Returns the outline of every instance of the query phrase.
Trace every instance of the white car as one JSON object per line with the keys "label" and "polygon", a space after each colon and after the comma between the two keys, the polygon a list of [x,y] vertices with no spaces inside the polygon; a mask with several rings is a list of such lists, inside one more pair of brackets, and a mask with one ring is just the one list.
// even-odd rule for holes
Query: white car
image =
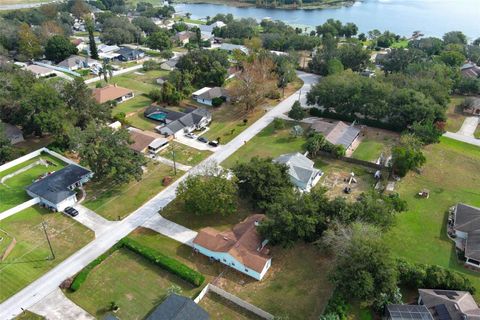
{"label": "white car", "polygon": [[197,135],[196,135],[192,133],[186,133],[185,136],[192,139],[197,139]]}

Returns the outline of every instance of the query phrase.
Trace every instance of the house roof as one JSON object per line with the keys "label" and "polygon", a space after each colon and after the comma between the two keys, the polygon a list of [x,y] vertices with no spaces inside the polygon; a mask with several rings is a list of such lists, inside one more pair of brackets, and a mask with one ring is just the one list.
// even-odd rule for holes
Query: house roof
{"label": "house roof", "polygon": [[423,289],[419,289],[419,293],[422,303],[428,308],[434,319],[445,320],[463,320],[465,314],[468,319],[480,319],[480,310],[474,299],[470,293],[463,291],[445,290]]}
{"label": "house roof", "polygon": [[84,57],[77,55],[73,55],[57,64],[57,66],[61,67],[68,68],[68,69],[76,66],[85,65],[85,66],[94,63],[100,64],[100,62],[96,60],[92,59],[88,57]]}
{"label": "house roof", "polygon": [[147,148],[156,138],[150,135],[146,134],[140,130],[132,128],[129,128],[130,137],[133,142],[133,143],[129,145],[129,148],[135,151],[140,152],[141,152]]}
{"label": "house roof", "polygon": [[98,52],[101,53],[111,53],[119,50],[120,48],[116,45],[108,45],[102,44],[98,46]]}
{"label": "house roof", "polygon": [[192,93],[192,96],[198,96],[207,92],[213,88],[208,87],[204,87]]}
{"label": "house roof", "polygon": [[132,57],[136,58],[136,57],[141,55],[144,54],[144,51],[130,48],[126,47],[121,47],[116,53],[122,56],[127,57]]}
{"label": "house roof", "polygon": [[301,181],[306,186],[314,176],[315,177],[321,170],[314,168],[314,162],[302,154],[297,152],[297,153],[284,154],[278,157],[273,160],[274,162],[287,165],[289,169],[289,175],[296,180]]}
{"label": "house roof", "polygon": [[192,300],[188,298],[175,294],[170,294],[145,320],[209,320],[210,318],[207,312],[200,307]]}
{"label": "house roof", "polygon": [[455,211],[454,228],[455,230],[468,233],[472,231],[480,230],[480,208],[478,208],[468,205],[459,202],[456,206]]}
{"label": "house roof", "polygon": [[400,305],[396,304],[394,305],[387,305],[386,308],[389,316],[391,320],[433,320],[433,318],[429,311],[427,307],[423,305]]}
{"label": "house roof", "polygon": [[476,231],[469,232],[466,240],[465,249],[465,255],[466,257],[474,259],[480,261],[480,230],[476,230]]}
{"label": "house roof", "polygon": [[242,45],[237,45],[229,43],[222,43],[219,49],[229,51],[239,50],[247,55],[249,52],[248,48]]}
{"label": "house roof", "polygon": [[211,100],[215,98],[224,97],[228,97],[229,95],[228,91],[225,89],[221,87],[215,87],[198,94],[197,93],[197,97],[201,99]]}
{"label": "house roof", "polygon": [[345,123],[341,121],[334,123],[329,122],[322,120],[318,120],[311,124],[312,129],[324,135],[327,141],[333,144],[338,145],[342,145],[346,148],[350,147],[359,134],[361,130],[353,126],[350,126]]}
{"label": "house roof", "polygon": [[211,251],[220,252],[227,252],[246,267],[261,273],[270,258],[265,252],[263,247],[265,243],[262,239],[256,228],[258,222],[262,221],[266,216],[262,214],[256,214],[248,217],[240,223],[234,226],[233,230],[221,232],[213,228],[208,227],[200,230],[193,243]]}
{"label": "house roof", "polygon": [[46,200],[55,204],[59,203],[62,201],[75,194],[69,187],[80,181],[87,175],[91,174],[90,170],[74,164],[70,164],[64,168],[53,173],[40,180],[35,182],[26,188],[30,192]]}
{"label": "house roof", "polygon": [[[163,134],[170,135],[174,134],[182,130],[186,127],[190,127],[196,125],[202,121],[202,119],[211,117],[211,113],[206,109],[200,108],[192,109],[185,113],[176,112],[175,117],[182,113],[181,117],[180,117],[173,121],[162,127],[157,127],[159,132]],[[171,113],[173,111],[167,110]]]}
{"label": "house roof", "polygon": [[166,122],[170,121],[174,121],[180,119],[183,115],[184,117],[185,113],[172,110],[162,107],[156,105],[152,105],[148,107],[147,107],[145,111],[144,112],[145,117],[147,117],[151,116],[155,114],[159,114],[160,113],[165,114],[165,118]]}
{"label": "house roof", "polygon": [[108,86],[101,88],[97,88],[93,89],[93,95],[95,99],[99,104],[104,103],[108,101],[114,100],[129,94],[134,93],[129,89],[125,88],[114,85],[108,85]]}
{"label": "house roof", "polygon": [[33,64],[32,64],[25,67],[25,70],[27,70],[35,74],[35,75],[42,76],[50,74],[55,73],[55,71],[51,69],[41,66]]}
{"label": "house roof", "polygon": [[479,67],[475,64],[470,62],[465,64],[461,67],[461,72],[463,76],[471,78],[476,78],[480,77],[480,67]]}
{"label": "house roof", "polygon": [[23,133],[21,129],[20,130],[17,126],[4,122],[3,123],[0,119],[0,127],[2,127],[3,126],[5,134],[5,136],[9,139],[16,139],[19,135],[23,137]]}
{"label": "house roof", "polygon": [[182,32],[178,32],[174,37],[180,41],[187,40],[185,39],[189,39],[194,36],[195,36],[195,33],[190,31],[180,31]]}

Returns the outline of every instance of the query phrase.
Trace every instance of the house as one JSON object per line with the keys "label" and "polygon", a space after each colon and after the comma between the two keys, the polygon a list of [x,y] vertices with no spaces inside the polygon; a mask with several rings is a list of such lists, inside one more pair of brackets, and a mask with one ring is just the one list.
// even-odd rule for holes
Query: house
{"label": "house", "polygon": [[97,103],[102,104],[111,101],[116,101],[117,103],[121,103],[134,97],[134,94],[132,90],[126,88],[120,87],[116,85],[109,85],[105,87],[101,88],[96,88],[92,90],[95,99]]}
{"label": "house", "polygon": [[42,78],[51,76],[56,74],[55,70],[51,69],[41,66],[33,64],[30,65],[26,66],[25,65],[25,70],[32,72],[35,76],[37,78]]}
{"label": "house", "polygon": [[209,227],[201,229],[193,241],[193,246],[194,250],[214,260],[216,260],[240,272],[259,280],[263,278],[271,265],[271,259],[268,254],[269,250],[265,247],[269,240],[263,240],[256,228],[265,217],[263,214],[256,214],[247,218],[243,221],[233,227],[233,230],[221,232],[213,228]]}
{"label": "house", "polygon": [[199,103],[211,106],[213,105],[213,99],[217,98],[221,98],[225,101],[228,101],[230,96],[227,90],[221,87],[216,87],[212,88],[208,87],[205,87],[197,91],[192,94],[192,98],[198,102]]}
{"label": "house", "polygon": [[462,76],[467,78],[471,78],[475,79],[476,78],[480,78],[480,67],[478,67],[475,63],[471,62],[468,62],[461,67],[461,72]]}
{"label": "house", "polygon": [[242,45],[238,45],[227,43],[222,43],[219,48],[220,50],[224,50],[228,52],[230,54],[234,52],[232,51],[238,50],[247,55],[249,54],[249,52],[248,48]]}
{"label": "house", "polygon": [[178,295],[173,293],[168,296],[145,320],[209,320],[210,318],[207,312],[199,306],[192,300],[186,297]]}
{"label": "house", "polygon": [[278,157],[272,160],[277,163],[286,165],[288,168],[288,172],[291,181],[300,191],[305,192],[309,192],[318,182],[323,174],[321,170],[314,168],[314,162],[302,154],[297,152],[298,153],[285,154]]}
{"label": "house", "polygon": [[86,49],[88,45],[84,40],[77,38],[76,39],[72,39],[71,42],[77,49],[80,53],[81,52]]}
{"label": "house", "polygon": [[480,319],[480,309],[472,296],[469,292],[449,290],[425,289],[419,289],[419,304],[425,306],[435,320],[476,320]]}
{"label": "house", "polygon": [[129,148],[139,153],[156,153],[164,147],[168,145],[169,141],[167,138],[160,137],[156,134],[141,130],[136,128],[130,127],[128,129],[131,139],[133,143],[129,145]]}
{"label": "house", "polygon": [[145,58],[145,52],[141,50],[128,48],[129,47],[121,47],[117,52],[118,56],[117,58],[121,61],[127,62],[128,61],[134,61]]}
{"label": "house", "polygon": [[55,210],[60,211],[64,210],[68,206],[73,206],[77,201],[75,189],[82,187],[87,182],[92,178],[93,174],[91,171],[78,165],[71,164],[60,170],[47,175],[44,177],[39,179],[29,186],[26,189],[27,194],[34,198],[39,197],[41,204]]}
{"label": "house", "polygon": [[116,45],[108,45],[102,44],[98,46],[97,50],[99,58],[108,60],[112,60],[118,57],[120,55],[119,54],[115,52],[121,49]]}
{"label": "house", "polygon": [[87,68],[92,67],[94,66],[98,68],[102,65],[98,60],[92,59],[88,57],[84,57],[76,55],[73,55],[68,58],[60,62],[57,66],[63,68],[73,71],[79,69]]}
{"label": "house", "polygon": [[426,306],[422,305],[407,305],[394,304],[390,305],[387,305],[385,311],[387,320],[434,320],[430,312]]}
{"label": "house", "polygon": [[380,66],[382,66],[389,53],[387,52],[378,52],[380,53],[376,53],[374,57],[374,61],[375,65]]}
{"label": "house", "polygon": [[189,43],[191,37],[192,38],[196,36],[197,35],[193,32],[189,31],[180,31],[182,32],[178,32],[174,37],[173,35],[173,41],[181,44],[184,45]]}
{"label": "house", "polygon": [[176,67],[177,64],[179,60],[179,57],[173,57],[160,65],[161,69],[168,71],[173,71]]}
{"label": "house", "polygon": [[10,143],[13,145],[21,142],[24,141],[23,133],[21,129],[14,125],[0,121],[0,128],[3,127],[5,134],[6,138],[9,139]]}
{"label": "house", "polygon": [[184,112],[174,111],[158,106],[153,105],[144,110],[144,116],[150,119],[163,123],[155,128],[157,132],[167,137],[171,136],[176,137],[177,134],[190,132],[206,128],[212,119],[212,115],[208,110],[200,108],[192,108],[188,109]]}
{"label": "house", "polygon": [[312,123],[311,128],[313,130],[324,135],[326,140],[331,143],[335,145],[340,145],[344,146],[347,151],[354,148],[354,144],[358,138],[360,134],[360,130],[352,125],[348,125],[341,121],[336,122],[332,122],[321,120],[317,120]]}
{"label": "house", "polygon": [[475,115],[480,115],[480,98],[472,97],[470,97],[465,100],[464,108],[464,112],[466,112]]}
{"label": "house", "polygon": [[454,207],[453,214],[449,220],[449,233],[453,235],[457,238],[456,244],[457,248],[465,253],[466,265],[468,265],[476,268],[480,268],[480,208],[475,207],[461,203],[459,203]]}

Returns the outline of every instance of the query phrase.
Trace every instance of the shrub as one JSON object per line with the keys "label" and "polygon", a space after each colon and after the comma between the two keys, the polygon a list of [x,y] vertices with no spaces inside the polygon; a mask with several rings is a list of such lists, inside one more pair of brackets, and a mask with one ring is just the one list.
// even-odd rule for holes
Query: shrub
{"label": "shrub", "polygon": [[332,319],[332,316],[336,316],[338,320],[344,320],[348,319],[349,305],[345,299],[336,291],[334,291],[334,292],[330,299],[329,300],[324,312],[324,315],[329,315],[328,319]]}
{"label": "shrub", "polygon": [[224,101],[224,99],[220,97],[216,97],[212,99],[212,106],[214,107],[218,107],[222,105]]}
{"label": "shrub", "polygon": [[161,64],[152,60],[147,60],[149,61],[145,61],[143,65],[143,69],[144,71],[157,70],[161,70]]}
{"label": "shrub", "polygon": [[285,122],[281,119],[279,118],[275,118],[273,122],[273,126],[275,130],[280,130],[285,128]]}
{"label": "shrub", "polygon": [[295,101],[291,109],[288,114],[288,115],[290,118],[298,121],[299,120],[303,120],[301,119],[305,118],[306,114],[305,110],[301,107],[301,105],[299,101]]}

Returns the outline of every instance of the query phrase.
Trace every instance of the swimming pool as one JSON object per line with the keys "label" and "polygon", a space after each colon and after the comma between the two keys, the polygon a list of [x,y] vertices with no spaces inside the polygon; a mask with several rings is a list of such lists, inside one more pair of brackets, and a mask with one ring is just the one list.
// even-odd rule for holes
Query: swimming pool
{"label": "swimming pool", "polygon": [[156,112],[149,114],[147,117],[154,120],[160,121],[165,120],[165,119],[167,116],[167,114],[162,112]]}

